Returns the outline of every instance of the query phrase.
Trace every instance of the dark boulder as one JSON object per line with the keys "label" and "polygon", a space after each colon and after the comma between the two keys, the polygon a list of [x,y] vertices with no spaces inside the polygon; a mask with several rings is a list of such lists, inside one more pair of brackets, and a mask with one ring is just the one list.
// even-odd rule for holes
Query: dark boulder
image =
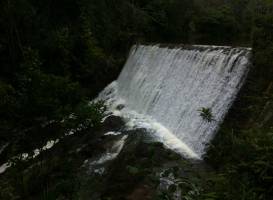
{"label": "dark boulder", "polygon": [[114,131],[118,131],[122,129],[124,127],[125,123],[121,117],[112,115],[108,117],[104,120],[102,127],[102,130],[105,134],[105,132]]}

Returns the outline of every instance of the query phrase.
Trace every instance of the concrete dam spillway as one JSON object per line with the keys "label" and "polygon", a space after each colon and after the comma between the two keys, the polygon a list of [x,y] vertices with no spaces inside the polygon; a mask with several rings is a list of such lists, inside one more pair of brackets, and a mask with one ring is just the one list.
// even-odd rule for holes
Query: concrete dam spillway
{"label": "concrete dam spillway", "polygon": [[[106,87],[99,95],[98,99],[104,100],[110,109],[112,114],[121,116],[126,122],[128,128],[145,128],[149,130],[153,136],[167,147],[172,149],[182,154],[187,157],[200,160],[206,151],[206,147],[215,134],[237,95],[249,71],[251,49],[247,48],[237,48],[222,46],[204,46],[200,45],[186,46],[177,46],[171,47],[159,45],[136,45],[132,47],[126,63],[118,79]],[[200,116],[199,108],[210,108],[214,120],[209,122]]]}

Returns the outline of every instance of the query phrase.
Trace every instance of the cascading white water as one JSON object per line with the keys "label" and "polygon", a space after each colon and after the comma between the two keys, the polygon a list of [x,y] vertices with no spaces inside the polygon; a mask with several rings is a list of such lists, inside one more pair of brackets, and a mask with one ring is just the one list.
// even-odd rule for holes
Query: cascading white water
{"label": "cascading white water", "polygon": [[[166,146],[193,158],[201,158],[205,151],[206,146],[212,138],[230,107],[243,83],[248,71],[250,49],[244,48],[221,47],[217,46],[197,46],[163,47],[159,45],[148,46],[142,45],[132,47],[129,57],[117,81],[109,85],[99,96],[100,99],[105,99],[113,111],[122,103],[125,107],[120,111],[115,112],[128,120],[128,125],[140,127],[145,127],[155,131],[155,133]],[[210,122],[203,119],[198,111],[202,107],[211,109],[214,120]]]}

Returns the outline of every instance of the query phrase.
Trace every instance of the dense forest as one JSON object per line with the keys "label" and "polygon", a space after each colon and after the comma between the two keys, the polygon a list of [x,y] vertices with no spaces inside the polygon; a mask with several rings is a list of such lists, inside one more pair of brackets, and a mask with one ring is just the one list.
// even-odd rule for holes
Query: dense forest
{"label": "dense forest", "polygon": [[[64,136],[67,130],[77,129],[79,135],[99,130],[104,108],[102,101],[86,106],[107,84],[116,79],[123,66],[129,50],[133,44],[146,43],[205,44],[252,47],[252,67],[246,83],[215,139],[209,147],[205,160],[213,169],[201,178],[196,175],[194,188],[199,191],[186,194],[185,199],[270,200],[273,195],[273,45],[273,0],[65,0],[38,0],[1,0],[0,5],[0,158],[1,164],[18,154],[31,151],[42,146],[49,140],[54,140]],[[33,174],[27,174],[22,171],[32,163],[26,163],[20,158],[14,159],[14,167],[0,178],[0,199],[87,199],[76,194],[80,183],[73,181],[74,164],[60,158],[67,155],[62,152],[59,156],[48,154],[38,159],[45,160],[45,165],[54,167],[43,170],[33,170]],[[161,199],[170,199],[167,194],[156,198]],[[78,130],[79,124],[86,124],[83,129]],[[114,196],[106,199],[122,199]],[[72,112],[77,117],[70,117]],[[69,145],[62,147],[68,150]]]}

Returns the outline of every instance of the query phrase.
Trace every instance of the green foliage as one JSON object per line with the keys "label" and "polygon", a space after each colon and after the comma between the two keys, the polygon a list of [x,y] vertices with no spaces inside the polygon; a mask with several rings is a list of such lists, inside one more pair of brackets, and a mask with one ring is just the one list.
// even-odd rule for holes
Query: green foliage
{"label": "green foliage", "polygon": [[135,175],[139,173],[139,169],[135,167],[131,166],[127,166],[127,169],[130,174]]}
{"label": "green foliage", "polygon": [[212,122],[214,120],[213,115],[211,109],[212,108],[208,108],[203,107],[197,111],[199,112],[201,117],[208,122]]}
{"label": "green foliage", "polygon": [[[197,40],[200,41],[206,40],[210,43],[218,44],[217,43],[221,44],[234,40],[235,37],[237,37],[238,29],[238,25],[233,13],[229,6],[222,6],[224,7],[217,8],[213,8],[205,10],[201,17],[196,17],[195,21],[195,25],[197,36]],[[227,32],[230,34],[225,34]]]}
{"label": "green foliage", "polygon": [[76,127],[78,127],[82,129],[86,129],[90,128],[97,129],[100,127],[103,117],[105,117],[105,112],[106,108],[103,102],[101,101],[97,101],[99,102],[90,102],[92,103],[84,102],[82,103],[77,106],[72,114],[68,115],[68,117],[64,118],[64,127],[68,128],[73,129]]}
{"label": "green foliage", "polygon": [[1,117],[1,120],[10,120],[11,116],[12,118],[12,113],[16,108],[17,105],[15,104],[17,103],[15,97],[15,89],[9,84],[2,82],[0,82],[0,97],[1,95],[0,104],[0,116],[4,116],[7,118]]}
{"label": "green foliage", "polygon": [[[73,158],[75,163],[71,164],[71,160],[67,159],[61,159],[63,158],[58,156],[51,154],[45,154],[41,160],[37,160],[37,162],[31,166],[31,161],[27,162],[18,160],[8,173],[3,180],[0,181],[0,199],[47,199],[59,199],[66,198],[70,199],[74,198],[74,196],[78,188],[78,181],[76,176],[76,172],[75,165],[78,166],[77,159]],[[58,152],[64,156],[65,156],[65,152]],[[5,181],[7,185],[4,184]]]}

